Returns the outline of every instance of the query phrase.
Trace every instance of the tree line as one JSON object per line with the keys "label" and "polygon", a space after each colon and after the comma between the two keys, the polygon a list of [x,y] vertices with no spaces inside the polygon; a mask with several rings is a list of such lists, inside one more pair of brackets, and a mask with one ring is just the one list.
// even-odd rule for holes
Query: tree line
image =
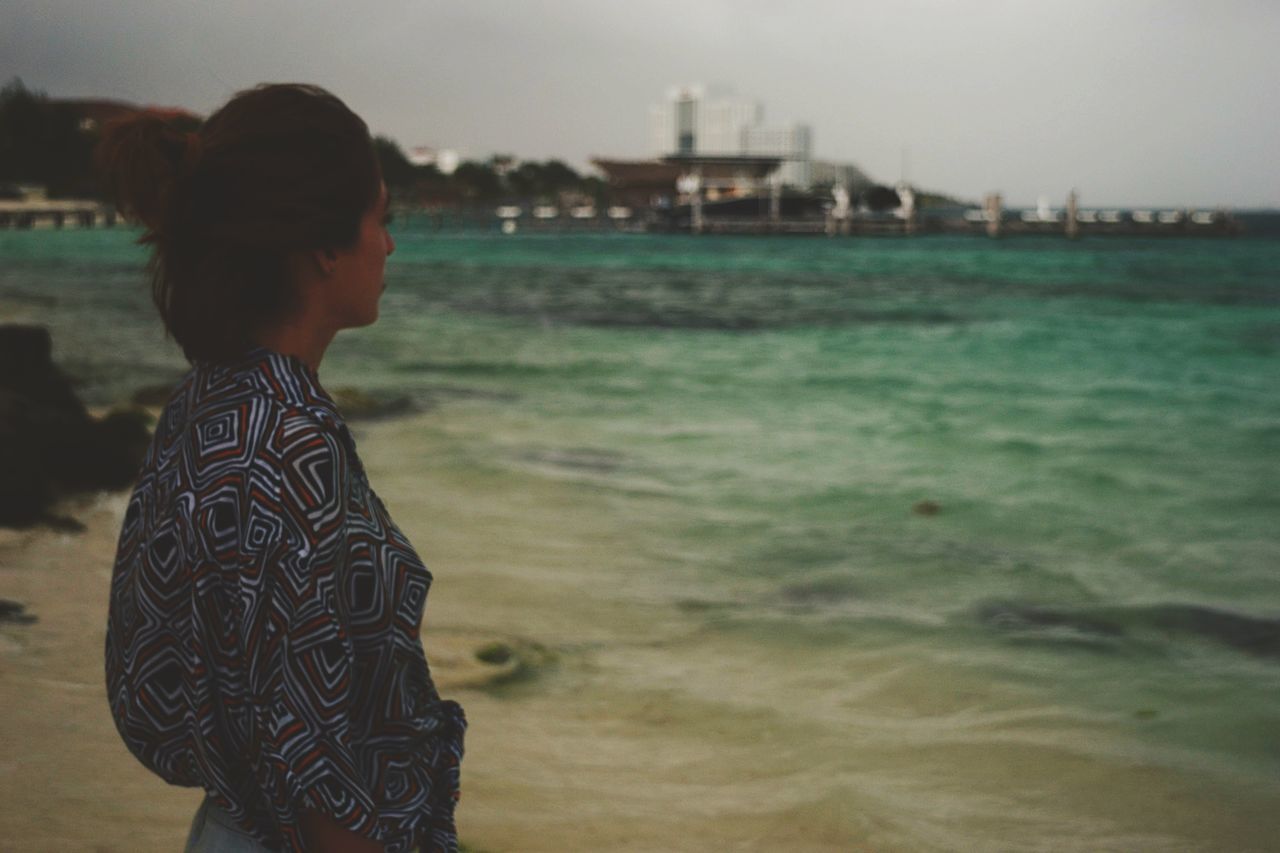
{"label": "tree line", "polygon": [[[93,153],[102,131],[95,122],[86,120],[83,104],[50,99],[45,93],[27,88],[21,79],[16,78],[0,88],[0,196],[13,196],[21,185],[42,185],[51,197],[100,198],[104,192],[95,169]],[[511,155],[496,155],[484,161],[464,161],[450,174],[443,174],[435,165],[413,165],[395,141],[382,135],[374,138],[374,148],[391,195],[398,201],[428,205],[489,204],[503,200],[566,203],[601,199],[607,185],[599,177],[581,175],[560,160],[518,161]],[[173,118],[187,130],[198,129],[200,119],[180,116]]]}
{"label": "tree line", "polygon": [[101,189],[93,168],[93,151],[98,135],[82,127],[82,118],[73,106],[51,101],[42,93],[28,90],[20,79],[15,79],[0,89],[0,194],[13,195],[15,185],[34,184],[43,185],[52,196],[99,196]]}
{"label": "tree line", "polygon": [[503,201],[522,202],[565,203],[603,202],[608,184],[599,177],[580,174],[559,159],[518,161],[513,155],[497,154],[484,161],[469,160],[460,163],[451,174],[443,174],[436,165],[414,165],[395,141],[385,136],[377,136],[373,141],[389,191],[395,199],[421,205],[451,205],[490,204]]}
{"label": "tree line", "polygon": [[[609,185],[600,177],[580,174],[559,159],[521,161],[511,155],[499,154],[484,160],[465,160],[449,175],[432,165],[414,165],[395,141],[385,136],[375,136],[373,145],[392,198],[399,203],[431,207],[487,206],[497,203],[605,204]],[[51,197],[101,198],[103,194],[92,156],[101,131],[95,122],[85,120],[83,104],[50,99],[42,92],[30,90],[17,78],[0,88],[0,197],[14,194],[18,185],[31,184],[44,186]],[[887,210],[900,203],[893,188],[872,184],[855,195],[854,202],[874,210]],[[954,201],[945,197],[920,194],[917,199],[921,206]],[[199,118],[179,115],[172,119],[192,130],[199,127]]]}

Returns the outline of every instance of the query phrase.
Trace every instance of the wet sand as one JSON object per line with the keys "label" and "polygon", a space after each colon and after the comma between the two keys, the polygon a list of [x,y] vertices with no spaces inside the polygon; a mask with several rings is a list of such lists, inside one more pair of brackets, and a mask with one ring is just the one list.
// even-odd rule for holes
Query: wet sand
{"label": "wet sand", "polygon": [[[472,851],[756,849],[794,838],[796,797],[779,796],[769,778],[730,791],[743,763],[728,758],[709,709],[696,720],[665,700],[666,690],[618,692],[593,661],[608,649],[661,647],[689,630],[663,602],[638,603],[613,596],[589,566],[592,550],[612,547],[607,512],[593,518],[565,501],[557,485],[485,502],[485,482],[408,483],[394,474],[394,453],[402,427],[379,426],[360,446],[373,482],[436,574],[424,627],[424,642],[440,692],[463,703],[470,721],[459,822],[463,843]],[[109,716],[103,683],[102,652],[111,563],[127,493],[87,495],[58,508],[87,526],[81,533],[0,529],[0,597],[22,603],[36,622],[0,626],[0,850],[174,851],[180,849],[201,792],[167,785],[140,766],[124,748]],[[859,849],[846,832],[816,833],[787,849]],[[499,663],[485,663],[476,654],[499,644],[515,654]],[[544,527],[550,518],[560,518],[560,528]]]}

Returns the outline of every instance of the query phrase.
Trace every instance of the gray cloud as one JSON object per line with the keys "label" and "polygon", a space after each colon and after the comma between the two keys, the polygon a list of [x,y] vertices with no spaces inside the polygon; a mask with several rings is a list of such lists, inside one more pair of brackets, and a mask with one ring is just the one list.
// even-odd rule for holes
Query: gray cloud
{"label": "gray cloud", "polygon": [[899,0],[893,3],[814,0],[787,4],[757,0],[525,0],[385,0],[366,4],[272,0],[218,2],[0,0],[0,72],[57,96],[96,95],[211,110],[236,90],[263,80],[308,80],[332,88],[381,131],[404,143],[455,146],[475,157],[501,150],[528,157],[562,156],[581,167],[590,155],[643,156],[647,139],[647,106],[678,82],[724,83],[764,101],[770,119],[808,121],[820,157],[854,161],[882,180],[898,178],[904,148],[914,182],[971,197],[999,188],[1015,203],[1031,203],[1042,193],[1058,199],[1075,186],[1090,203],[1280,205],[1280,176],[1271,164],[1280,118],[1268,93],[1280,67],[1273,45],[1280,36],[1280,4],[1239,0],[1218,3],[1084,0]]}

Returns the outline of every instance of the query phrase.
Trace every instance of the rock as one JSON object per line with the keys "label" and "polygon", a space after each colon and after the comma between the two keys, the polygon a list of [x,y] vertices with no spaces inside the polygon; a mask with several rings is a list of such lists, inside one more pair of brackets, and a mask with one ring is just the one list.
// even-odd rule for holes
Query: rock
{"label": "rock", "polygon": [[41,524],[57,532],[78,534],[84,532],[88,529],[86,525],[73,517],[61,515],[47,514],[40,519]]}
{"label": "rock", "polygon": [[476,658],[482,662],[497,665],[504,664],[514,656],[515,652],[509,644],[499,641],[493,641],[477,649],[475,653]]}
{"label": "rock", "polygon": [[349,420],[364,420],[388,417],[409,413],[413,410],[412,402],[408,396],[398,395],[371,394],[360,389],[348,386],[335,388],[331,393],[343,416]]}
{"label": "rock", "polygon": [[1280,659],[1280,618],[1258,617],[1195,604],[1166,604],[1150,606],[1139,610],[1136,615],[1138,620],[1169,634],[1184,633],[1203,637],[1256,656]]}
{"label": "rock", "polygon": [[163,382],[150,384],[137,388],[129,401],[135,406],[161,408],[166,405],[179,379],[172,382]]}
{"label": "rock", "polygon": [[0,390],[0,525],[23,526],[34,524],[42,518],[55,498],[54,484],[46,469],[44,458],[46,454],[39,419],[32,415],[26,399],[10,391]]}
{"label": "rock", "polygon": [[977,607],[976,616],[985,625],[1012,635],[1058,640],[1101,641],[1159,633],[1164,639],[1189,636],[1207,639],[1259,657],[1280,660],[1280,618],[1244,614],[1201,605],[1176,603],[1130,607],[1095,608],[1087,610],[1047,607],[1020,601],[986,601]]}
{"label": "rock", "polygon": [[136,475],[149,442],[146,414],[135,410],[112,412],[99,421],[92,418],[75,394],[69,379],[51,360],[52,344],[47,330],[38,326],[0,326],[0,525],[25,526],[47,519],[50,506],[60,496],[75,491],[128,486]]}
{"label": "rock", "polygon": [[25,605],[6,599],[0,599],[0,623],[23,624],[31,624],[39,620],[36,616],[25,612]]}
{"label": "rock", "polygon": [[11,391],[35,403],[46,405],[61,411],[87,413],[75,394],[70,379],[52,363],[52,341],[47,329],[37,326],[15,325],[0,325],[0,389]]}
{"label": "rock", "polygon": [[815,578],[788,584],[782,587],[779,592],[782,601],[786,604],[802,607],[808,607],[827,604],[834,604],[857,597],[858,593],[856,582],[852,578],[836,576]]}
{"label": "rock", "polygon": [[922,500],[913,505],[912,509],[913,513],[923,516],[935,516],[941,512],[941,505],[935,501],[929,500]]}
{"label": "rock", "polygon": [[474,657],[490,670],[485,683],[491,687],[531,678],[540,670],[553,661],[554,657],[550,650],[538,643],[528,640],[514,639],[512,640],[490,640],[474,650]]}
{"label": "rock", "polygon": [[977,607],[976,614],[979,620],[987,626],[1009,633],[1029,635],[1037,634],[1062,640],[1095,638],[1100,639],[1120,638],[1126,634],[1124,628],[1117,622],[1070,610],[1047,607],[1020,601],[986,601]]}

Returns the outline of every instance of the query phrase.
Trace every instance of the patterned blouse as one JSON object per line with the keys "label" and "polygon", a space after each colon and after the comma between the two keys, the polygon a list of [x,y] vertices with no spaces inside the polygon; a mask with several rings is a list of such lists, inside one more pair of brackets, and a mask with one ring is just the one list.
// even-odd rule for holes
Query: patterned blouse
{"label": "patterned blouse", "polygon": [[111,586],[106,658],[108,696],[116,725],[131,753],[170,784],[202,787],[232,818],[271,849],[302,851],[299,811],[308,807],[393,850],[456,851],[454,820],[466,722],[459,705],[438,697],[418,635],[431,576],[368,484],[350,433],[313,371],[295,359],[259,349],[234,365],[198,365],[188,374],[161,416],[123,523]]}

